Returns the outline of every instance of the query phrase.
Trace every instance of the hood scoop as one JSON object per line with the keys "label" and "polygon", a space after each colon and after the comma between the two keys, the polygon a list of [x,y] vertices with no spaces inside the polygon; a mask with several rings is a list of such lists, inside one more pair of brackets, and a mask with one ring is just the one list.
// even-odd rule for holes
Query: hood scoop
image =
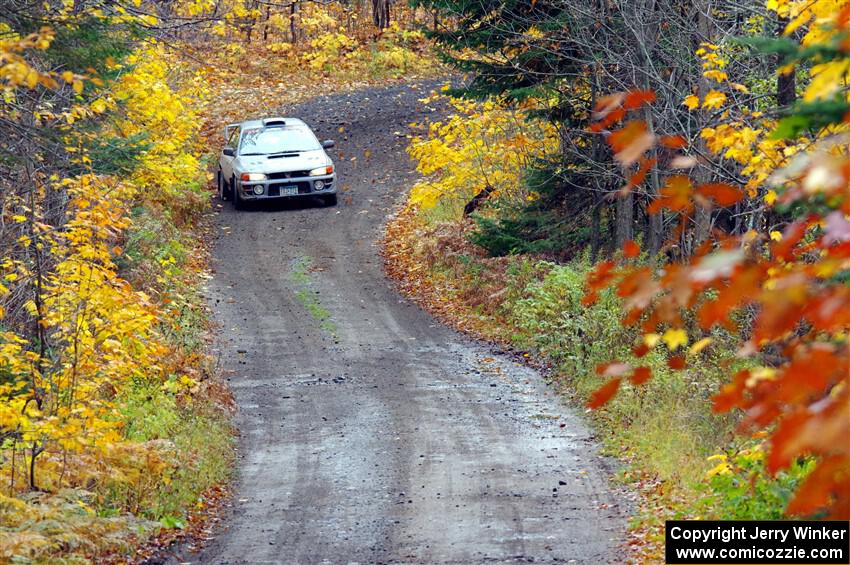
{"label": "hood scoop", "polygon": [[286,158],[293,157],[298,157],[299,153],[295,152],[293,153],[286,153],[271,155],[266,158],[270,159]]}

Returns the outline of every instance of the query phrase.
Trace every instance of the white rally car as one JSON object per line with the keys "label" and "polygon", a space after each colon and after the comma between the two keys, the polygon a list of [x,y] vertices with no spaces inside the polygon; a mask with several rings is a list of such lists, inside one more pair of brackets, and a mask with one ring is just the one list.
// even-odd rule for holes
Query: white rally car
{"label": "white rally car", "polygon": [[220,155],[217,181],[219,196],[224,200],[232,200],[236,208],[240,209],[246,201],[312,196],[321,198],[326,205],[335,205],[337,201],[336,175],[333,162],[324,150],[334,147],[334,142],[329,140],[320,143],[310,128],[302,120],[291,118],[269,118],[260,120],[251,120],[225,127],[225,144]]}

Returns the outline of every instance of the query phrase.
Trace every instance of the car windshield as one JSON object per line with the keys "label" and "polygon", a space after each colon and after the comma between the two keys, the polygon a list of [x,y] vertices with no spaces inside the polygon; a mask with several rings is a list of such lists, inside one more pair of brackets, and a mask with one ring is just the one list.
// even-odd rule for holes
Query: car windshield
{"label": "car windshield", "polygon": [[263,155],[280,153],[309,151],[321,149],[321,145],[313,134],[308,128],[300,126],[279,127],[246,129],[243,134],[240,150],[240,155]]}

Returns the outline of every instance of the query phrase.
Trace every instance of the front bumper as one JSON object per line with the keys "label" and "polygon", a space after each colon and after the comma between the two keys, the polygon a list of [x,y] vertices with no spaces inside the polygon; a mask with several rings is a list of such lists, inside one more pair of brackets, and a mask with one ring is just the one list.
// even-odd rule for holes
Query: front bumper
{"label": "front bumper", "polygon": [[[329,175],[258,181],[237,181],[238,189],[242,200],[257,200],[298,197],[303,196],[315,196],[336,194],[337,190],[336,183],[336,173]],[[316,189],[316,181],[322,182],[323,187],[320,191]],[[258,194],[255,191],[257,186],[262,187],[262,193]]]}

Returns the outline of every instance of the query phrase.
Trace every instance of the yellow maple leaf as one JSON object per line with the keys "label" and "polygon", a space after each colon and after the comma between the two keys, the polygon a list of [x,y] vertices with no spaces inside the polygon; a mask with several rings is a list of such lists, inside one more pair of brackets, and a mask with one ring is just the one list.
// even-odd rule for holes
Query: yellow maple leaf
{"label": "yellow maple leaf", "polygon": [[643,336],[643,340],[646,345],[651,348],[656,346],[659,342],[661,338],[658,334],[654,333],[650,333]]}
{"label": "yellow maple leaf", "polygon": [[715,109],[720,108],[725,102],[727,97],[724,93],[713,90],[712,89],[705,97],[702,104],[702,108]]}
{"label": "yellow maple leaf", "polygon": [[688,341],[688,337],[686,331],[682,329],[674,329],[672,328],[665,331],[661,338],[670,350],[673,351],[679,348],[679,347],[687,345]]}
{"label": "yellow maple leaf", "polygon": [[91,109],[96,113],[103,113],[107,108],[107,104],[105,100],[101,99],[96,99],[98,100],[93,101],[91,105]]}
{"label": "yellow maple leaf", "polygon": [[728,75],[726,72],[715,69],[712,70],[704,71],[703,75],[708,78],[717,82],[724,82],[728,79]]}
{"label": "yellow maple leaf", "polygon": [[764,202],[769,205],[773,205],[775,202],[777,198],[777,193],[772,189],[767,191],[763,198]]}
{"label": "yellow maple leaf", "polygon": [[722,462],[706,472],[705,476],[709,479],[717,475],[725,475],[731,473],[731,466],[726,462],[724,461]]}
{"label": "yellow maple leaf", "polygon": [[699,98],[695,95],[689,95],[684,99],[683,104],[690,110],[696,109],[699,105]]}
{"label": "yellow maple leaf", "polygon": [[695,343],[690,347],[688,351],[689,355],[694,355],[700,352],[712,342],[712,337],[706,337],[701,339]]}

